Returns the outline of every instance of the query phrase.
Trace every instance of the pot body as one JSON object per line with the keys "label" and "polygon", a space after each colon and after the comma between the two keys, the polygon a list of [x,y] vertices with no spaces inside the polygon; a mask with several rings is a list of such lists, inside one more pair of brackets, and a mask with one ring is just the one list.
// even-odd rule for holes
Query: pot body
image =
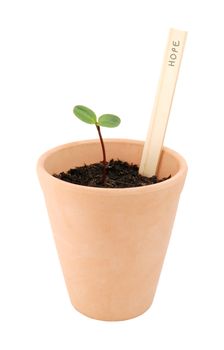
{"label": "pot body", "polygon": [[[71,143],[57,147],[45,153],[39,160],[37,169],[40,182],[44,195],[58,253],[69,295],[73,306],[82,313],[93,318],[103,320],[123,320],[135,317],[147,310],[152,303],[168,244],[178,204],[179,198],[185,179],[187,171],[187,165],[182,157],[170,149],[164,148],[161,157],[158,172],[158,177],[172,176],[170,179],[158,184],[141,187],[118,189],[95,188],[67,183],[52,176],[52,174],[67,170],[73,167],[101,161],[101,148],[98,140],[90,140]],[[139,164],[143,148],[143,142],[131,140],[105,140],[106,151],[108,160],[112,158]]]}

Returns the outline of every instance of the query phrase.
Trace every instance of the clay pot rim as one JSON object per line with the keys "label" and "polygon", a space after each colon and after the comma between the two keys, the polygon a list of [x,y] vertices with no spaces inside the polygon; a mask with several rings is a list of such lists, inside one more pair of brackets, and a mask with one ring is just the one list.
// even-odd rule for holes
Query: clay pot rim
{"label": "clay pot rim", "polygon": [[[143,187],[117,188],[102,188],[86,186],[71,183],[63,181],[52,176],[45,168],[45,161],[51,154],[56,152],[64,148],[71,148],[75,145],[82,144],[87,144],[99,142],[99,139],[90,139],[88,140],[82,140],[68,143],[57,146],[47,151],[41,155],[38,161],[37,166],[37,172],[42,175],[49,178],[52,182],[63,187],[68,190],[72,190],[82,192],[86,191],[93,194],[97,193],[101,195],[110,195],[132,194],[130,195],[136,194],[136,195],[148,192],[160,191],[166,188],[171,187],[177,183],[187,172],[187,164],[184,158],[180,154],[173,150],[167,147],[163,147],[163,150],[170,154],[178,160],[179,166],[179,171],[173,176],[169,179],[163,182],[151,185],[141,186]],[[126,143],[130,143],[139,145],[143,145],[144,141],[132,139],[127,139],[115,138],[111,139],[107,138],[103,140],[106,143],[115,143],[119,142]]]}

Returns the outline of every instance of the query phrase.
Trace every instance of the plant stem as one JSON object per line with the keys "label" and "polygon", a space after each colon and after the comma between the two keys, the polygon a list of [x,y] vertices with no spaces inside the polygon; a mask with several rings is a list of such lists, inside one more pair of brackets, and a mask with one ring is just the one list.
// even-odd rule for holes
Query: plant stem
{"label": "plant stem", "polygon": [[101,132],[100,126],[96,124],[96,126],[99,136],[102,149],[103,157],[103,173],[102,182],[104,185],[106,178],[106,164],[107,166],[106,156],[105,147]]}

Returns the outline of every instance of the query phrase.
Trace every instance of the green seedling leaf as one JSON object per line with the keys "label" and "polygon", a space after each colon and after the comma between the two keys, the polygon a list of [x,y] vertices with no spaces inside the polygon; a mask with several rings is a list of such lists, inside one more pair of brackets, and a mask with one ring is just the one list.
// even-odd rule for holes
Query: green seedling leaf
{"label": "green seedling leaf", "polygon": [[96,114],[90,109],[86,107],[81,105],[78,105],[74,107],[73,112],[76,116],[77,117],[84,122],[88,123],[89,124],[96,124],[97,120],[96,119]]}
{"label": "green seedling leaf", "polygon": [[120,118],[115,115],[111,114],[104,114],[99,117],[97,124],[104,127],[108,127],[110,128],[117,127],[120,123],[121,122]]}

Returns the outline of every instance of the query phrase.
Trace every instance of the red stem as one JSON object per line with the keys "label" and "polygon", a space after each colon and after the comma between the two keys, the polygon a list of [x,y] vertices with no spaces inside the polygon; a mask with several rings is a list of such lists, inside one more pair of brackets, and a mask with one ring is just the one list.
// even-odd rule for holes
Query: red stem
{"label": "red stem", "polygon": [[104,185],[106,178],[106,164],[107,166],[106,156],[105,147],[102,136],[100,126],[96,124],[96,126],[99,136],[102,149],[103,157],[103,173],[102,182]]}

